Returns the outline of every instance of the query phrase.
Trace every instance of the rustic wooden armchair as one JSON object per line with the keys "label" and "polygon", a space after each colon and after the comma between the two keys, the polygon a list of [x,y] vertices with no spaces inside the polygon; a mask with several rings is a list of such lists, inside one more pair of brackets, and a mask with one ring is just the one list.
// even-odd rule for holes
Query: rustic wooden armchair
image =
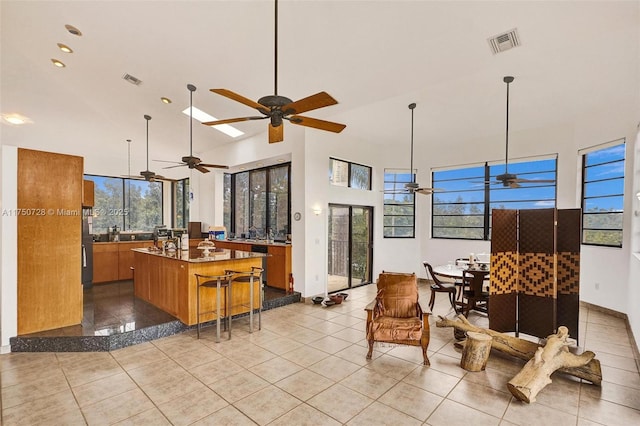
{"label": "rustic wooden armchair", "polygon": [[367,359],[371,359],[374,342],[381,342],[417,346],[422,348],[424,365],[430,365],[427,354],[427,350],[430,338],[430,331],[428,317],[431,313],[429,309],[420,302],[418,296],[417,278],[415,274],[387,272],[383,271],[379,276],[377,284],[378,292],[376,298],[364,308],[367,312],[366,335],[368,342],[368,347]]}

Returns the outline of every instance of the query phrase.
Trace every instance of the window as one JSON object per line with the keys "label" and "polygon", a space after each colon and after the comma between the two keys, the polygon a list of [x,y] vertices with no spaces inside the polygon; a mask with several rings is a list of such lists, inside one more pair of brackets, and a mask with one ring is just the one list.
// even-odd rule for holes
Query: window
{"label": "window", "polygon": [[173,183],[172,190],[173,188],[173,200],[174,198],[173,209],[174,227],[187,229],[189,220],[189,203],[190,199],[189,178],[186,178]]}
{"label": "window", "polygon": [[228,173],[225,173],[223,179],[223,224],[229,232],[232,228],[231,225],[232,209],[231,211],[232,201],[231,178],[232,175]]}
{"label": "window", "polygon": [[162,182],[149,182],[141,180],[90,175],[85,175],[85,178],[94,181],[95,187],[95,202],[93,210],[93,227],[94,233],[107,233],[109,227],[118,226],[121,230],[152,231],[154,226],[162,224]]}
{"label": "window", "polygon": [[623,207],[625,151],[625,140],[614,142],[598,149],[586,150],[582,157],[582,178],[583,182],[582,193],[582,244],[618,247],[622,247]]}
{"label": "window", "polygon": [[261,238],[266,237],[268,230],[272,231],[274,238],[285,240],[290,231],[290,164],[286,164],[233,174],[226,174],[224,180],[224,224],[230,232],[239,238],[244,234],[246,238],[255,231],[256,237]]}
{"label": "window", "polygon": [[406,191],[404,183],[413,182],[413,175],[407,170],[395,170],[385,169],[384,178],[384,198],[383,221],[383,238],[415,238],[415,194]]}
{"label": "window", "polygon": [[433,186],[444,191],[434,193],[432,200],[432,238],[439,238],[489,240],[491,229],[491,210],[496,209],[521,209],[552,208],[556,206],[556,175],[557,159],[553,157],[539,160],[515,162],[510,163],[508,171],[521,179],[531,181],[526,183],[520,183],[519,187],[505,186],[496,180],[497,176],[505,173],[505,164],[489,165],[489,164],[436,171],[432,173]]}
{"label": "window", "polygon": [[330,158],[329,177],[330,182],[332,185],[348,187],[358,189],[371,190],[371,178],[372,168],[368,166],[358,164],[346,161]]}

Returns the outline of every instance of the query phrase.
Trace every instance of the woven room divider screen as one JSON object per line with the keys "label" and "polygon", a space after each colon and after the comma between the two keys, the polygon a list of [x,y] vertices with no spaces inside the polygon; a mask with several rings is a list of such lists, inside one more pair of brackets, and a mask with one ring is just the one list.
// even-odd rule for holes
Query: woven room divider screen
{"label": "woven room divider screen", "polygon": [[493,209],[492,214],[489,327],[495,331],[523,333],[538,337],[545,337],[555,332],[560,324],[568,327],[570,336],[578,339],[579,299],[580,235],[581,209],[553,209],[507,210]]}

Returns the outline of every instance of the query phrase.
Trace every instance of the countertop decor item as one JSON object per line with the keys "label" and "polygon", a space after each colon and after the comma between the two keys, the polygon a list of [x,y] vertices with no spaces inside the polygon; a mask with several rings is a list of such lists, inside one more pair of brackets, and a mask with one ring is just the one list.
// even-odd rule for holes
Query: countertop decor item
{"label": "countertop decor item", "polygon": [[210,251],[215,249],[215,244],[210,240],[205,240],[201,242],[200,242],[197,247],[199,250],[203,250],[203,253],[202,253],[205,257],[210,255]]}

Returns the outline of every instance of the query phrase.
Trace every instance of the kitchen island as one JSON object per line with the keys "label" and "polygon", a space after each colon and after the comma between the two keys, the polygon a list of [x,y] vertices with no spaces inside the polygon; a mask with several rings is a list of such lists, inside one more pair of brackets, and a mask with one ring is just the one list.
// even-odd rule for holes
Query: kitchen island
{"label": "kitchen island", "polygon": [[289,292],[289,282],[292,271],[292,247],[290,243],[268,242],[265,240],[215,240],[216,247],[255,252],[264,252],[269,254],[264,265],[266,270],[266,275],[264,279],[269,287],[280,289]]}
{"label": "kitchen island", "polygon": [[[138,248],[134,250],[134,292],[135,296],[148,302],[174,316],[187,325],[197,324],[197,283],[195,274],[210,275],[223,275],[225,270],[250,271],[252,267],[262,267],[262,258],[269,255],[262,253],[255,253],[228,249],[216,248],[207,256],[203,256],[200,250],[195,249],[171,252],[153,251]],[[232,292],[231,315],[249,312],[249,285],[235,285]],[[202,288],[201,293],[201,311],[206,312],[216,309],[216,288]],[[254,296],[253,306],[259,306],[261,289],[256,279],[253,292]],[[201,322],[214,320],[214,313],[202,315]],[[224,309],[225,297],[221,297],[221,309]]]}

